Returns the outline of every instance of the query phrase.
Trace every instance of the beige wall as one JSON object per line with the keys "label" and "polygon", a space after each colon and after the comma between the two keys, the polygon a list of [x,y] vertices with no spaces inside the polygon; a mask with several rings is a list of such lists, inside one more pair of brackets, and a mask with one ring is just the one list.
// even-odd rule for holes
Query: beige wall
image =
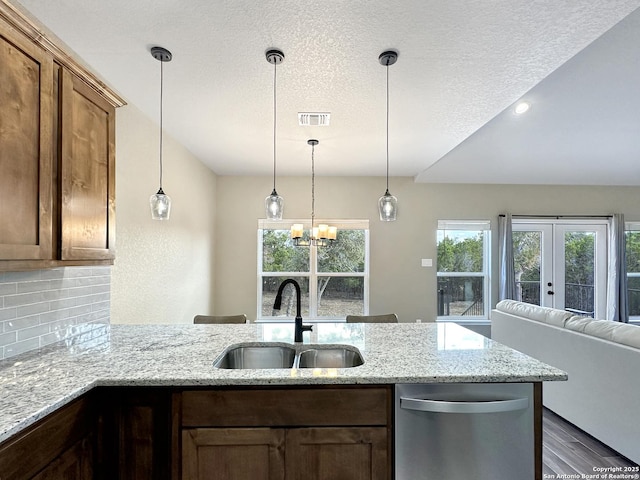
{"label": "beige wall", "polygon": [[[386,223],[378,221],[377,200],[384,191],[384,178],[321,177],[316,179],[316,215],[320,217],[369,219],[371,253],[370,274],[370,313],[396,312],[401,321],[414,321],[417,317],[432,322],[436,315],[436,269],[421,267],[421,258],[436,259],[436,231],[438,219],[490,219],[495,232],[493,238],[493,277],[497,270],[497,217],[498,213],[533,214],[596,215],[617,212],[625,214],[627,220],[640,220],[640,187],[576,187],[564,186],[415,184],[411,178],[391,178],[390,191],[399,199],[399,213],[397,222]],[[267,177],[218,177],[217,200],[217,214],[215,311],[219,314],[244,313],[251,319],[255,319],[257,308],[257,218],[263,218],[263,200],[270,192],[272,179]],[[310,178],[283,177],[278,179],[277,190],[285,199],[285,218],[307,218],[310,214]],[[493,304],[497,295],[497,282],[493,281]]]}
{"label": "beige wall", "polygon": [[116,178],[116,259],[112,272],[111,299],[111,323],[191,323],[194,315],[213,311],[214,271],[215,210],[216,175],[168,135],[164,135],[163,161],[164,165],[163,189],[172,199],[171,219],[167,222],[153,221],[150,216],[149,196],[157,191],[159,178],[158,125],[132,106],[128,105],[117,110],[116,153],[117,157]]}

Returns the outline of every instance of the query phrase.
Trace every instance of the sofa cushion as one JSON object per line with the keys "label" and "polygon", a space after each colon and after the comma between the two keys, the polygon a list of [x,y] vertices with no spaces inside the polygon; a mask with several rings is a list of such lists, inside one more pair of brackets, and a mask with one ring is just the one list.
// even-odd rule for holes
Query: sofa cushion
{"label": "sofa cushion", "polygon": [[613,340],[613,332],[619,324],[619,323],[607,320],[592,320],[586,324],[583,331],[586,334],[608,340]]}
{"label": "sofa cushion", "polygon": [[533,320],[539,321],[560,327],[564,327],[566,321],[574,315],[573,313],[546,307],[542,307],[537,305],[525,303],[513,300],[502,300],[496,305],[496,309],[510,314],[524,317]]}
{"label": "sofa cushion", "polygon": [[615,326],[612,332],[612,341],[622,344],[640,349],[640,326],[623,323],[613,322]]}
{"label": "sofa cushion", "polygon": [[576,331],[584,333],[586,326],[594,320],[591,317],[575,316],[570,317],[565,323],[565,328]]}
{"label": "sofa cushion", "polygon": [[565,327],[566,321],[574,315],[570,312],[549,308],[546,314],[546,323],[560,327]]}

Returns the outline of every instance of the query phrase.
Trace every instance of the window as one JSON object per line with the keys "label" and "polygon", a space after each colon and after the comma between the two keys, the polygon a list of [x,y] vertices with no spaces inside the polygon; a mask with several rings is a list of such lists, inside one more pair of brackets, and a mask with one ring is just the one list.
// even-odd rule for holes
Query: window
{"label": "window", "polygon": [[626,223],[626,262],[628,285],[629,317],[635,319],[640,319],[640,223]]}
{"label": "window", "polygon": [[437,239],[437,279],[438,319],[460,319],[471,320],[487,319],[489,305],[490,221],[446,221],[440,220],[438,224]]}
{"label": "window", "polygon": [[296,247],[290,239],[290,228],[293,223],[303,223],[308,231],[309,221],[294,220],[277,222],[260,220],[258,227],[258,311],[257,318],[264,321],[295,317],[295,291],[291,285],[285,288],[281,310],[274,312],[272,308],[279,285],[287,278],[293,278],[300,284],[301,290],[302,316],[306,319],[334,321],[343,320],[348,314],[363,315],[368,313],[369,269],[369,239],[368,220],[321,221],[338,227],[337,239],[328,247]]}

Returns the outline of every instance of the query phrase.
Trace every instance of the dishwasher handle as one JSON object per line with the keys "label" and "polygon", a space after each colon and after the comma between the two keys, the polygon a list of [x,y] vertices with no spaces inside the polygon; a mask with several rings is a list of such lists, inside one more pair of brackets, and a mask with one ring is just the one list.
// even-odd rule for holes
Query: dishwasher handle
{"label": "dishwasher handle", "polygon": [[497,413],[508,412],[526,409],[529,407],[529,398],[524,398],[483,401],[456,401],[418,398],[400,397],[400,408],[407,410],[441,413],[461,413],[465,414],[488,413]]}

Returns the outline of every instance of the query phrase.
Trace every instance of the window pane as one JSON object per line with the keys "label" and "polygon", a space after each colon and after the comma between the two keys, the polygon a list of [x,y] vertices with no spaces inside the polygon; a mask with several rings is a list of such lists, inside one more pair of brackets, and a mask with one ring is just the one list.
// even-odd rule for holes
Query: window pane
{"label": "window pane", "polygon": [[565,233],[565,309],[581,315],[594,316],[595,245],[595,232],[590,232],[577,231]]}
{"label": "window pane", "polygon": [[541,251],[542,231],[513,231],[513,249],[516,291],[516,300],[537,305],[540,305],[540,291]]}
{"label": "window pane", "polygon": [[640,231],[627,231],[626,234],[626,252],[627,272],[636,273],[640,273]]}
{"label": "window pane", "polygon": [[484,277],[452,277],[442,276],[438,278],[438,316],[480,316],[484,315]]}
{"label": "window pane", "polygon": [[294,246],[290,238],[290,230],[265,230],[263,232],[263,272],[309,272],[309,248]]}
{"label": "window pane", "polygon": [[364,277],[337,277],[323,276],[318,278],[318,316],[323,317],[344,317],[349,314],[356,315],[364,315]]}
{"label": "window pane", "polygon": [[437,260],[438,272],[483,272],[483,231],[438,230],[437,247]]}
{"label": "window pane", "polygon": [[[627,270],[628,274],[636,274],[640,273],[640,231],[626,231],[626,256]],[[640,316],[640,276],[630,275],[628,279],[629,316],[634,317]]]}
{"label": "window pane", "polygon": [[640,316],[640,277],[634,277],[628,277],[628,285],[629,307],[629,316]]}
{"label": "window pane", "polygon": [[[261,307],[262,317],[295,317],[296,313],[296,293],[293,285],[287,285],[283,293],[281,309],[274,314],[273,306],[278,289],[280,285],[288,277],[263,277],[262,282],[262,305]],[[309,316],[309,281],[308,277],[296,277],[295,280],[300,284],[301,292],[301,301],[302,317]]]}
{"label": "window pane", "polygon": [[365,230],[338,230],[337,238],[330,246],[318,248],[318,272],[364,272],[365,262]]}

